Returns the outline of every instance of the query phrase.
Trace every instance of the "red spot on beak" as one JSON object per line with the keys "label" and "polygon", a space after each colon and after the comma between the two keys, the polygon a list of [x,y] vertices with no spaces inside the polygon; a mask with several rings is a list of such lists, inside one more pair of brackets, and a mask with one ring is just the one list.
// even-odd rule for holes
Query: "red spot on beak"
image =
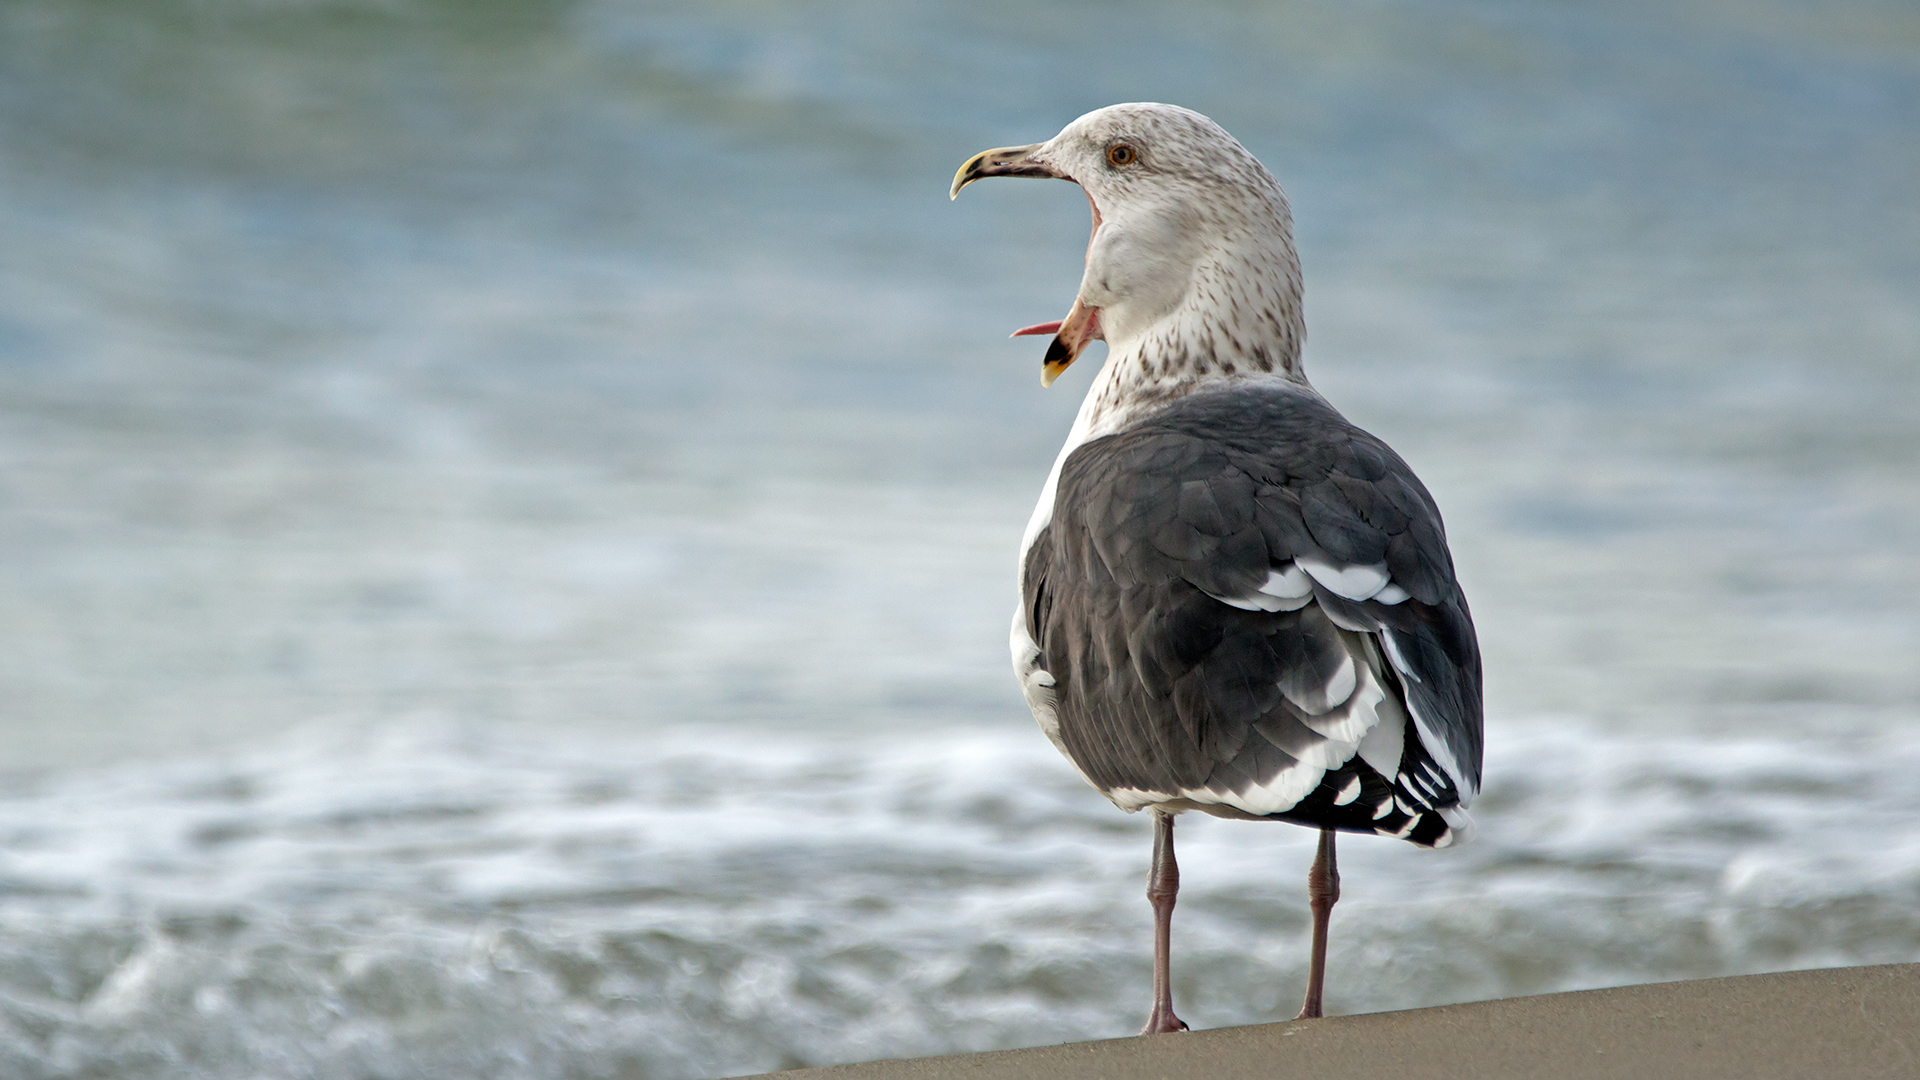
{"label": "red spot on beak", "polygon": [[1089,307],[1076,299],[1067,317],[1059,325],[1058,331],[1043,360],[1042,386],[1049,386],[1078,356],[1091,341],[1105,339],[1099,324],[1099,308]]}

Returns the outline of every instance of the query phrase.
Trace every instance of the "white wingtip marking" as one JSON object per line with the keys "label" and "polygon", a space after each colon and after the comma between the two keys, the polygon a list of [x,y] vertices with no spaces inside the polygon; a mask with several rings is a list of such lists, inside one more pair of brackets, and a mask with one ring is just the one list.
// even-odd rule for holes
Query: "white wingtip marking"
{"label": "white wingtip marking", "polygon": [[1333,800],[1333,804],[1337,806],[1343,806],[1351,804],[1358,798],[1362,787],[1360,778],[1356,775],[1350,778],[1348,783]]}
{"label": "white wingtip marking", "polygon": [[1266,582],[1257,591],[1279,598],[1304,600],[1313,595],[1308,573],[1296,562],[1289,562],[1283,566],[1270,569]]}
{"label": "white wingtip marking", "polygon": [[1273,612],[1292,611],[1304,607],[1310,602],[1310,598],[1293,599],[1271,596],[1262,592],[1257,592],[1246,597],[1236,598],[1225,597],[1210,593],[1208,595],[1230,606],[1244,610]]}
{"label": "white wingtip marking", "polygon": [[1337,567],[1309,556],[1298,556],[1296,561],[1313,579],[1330,591],[1348,600],[1363,601],[1372,598],[1387,586],[1389,579],[1385,563]]}
{"label": "white wingtip marking", "polygon": [[1403,678],[1416,683],[1424,682],[1405,660],[1400,651],[1394,634],[1390,629],[1380,633],[1380,638],[1384,645],[1390,661],[1396,670]]}
{"label": "white wingtip marking", "polygon": [[1397,699],[1382,692],[1381,699],[1372,705],[1378,720],[1361,740],[1358,747],[1359,756],[1384,777],[1393,778],[1400,770],[1404,748],[1406,718]]}
{"label": "white wingtip marking", "polygon": [[1208,593],[1216,599],[1231,606],[1242,609],[1275,612],[1297,610],[1311,601],[1312,591],[1310,578],[1297,564],[1290,562],[1283,567],[1270,569],[1267,580],[1251,594],[1239,597],[1226,597]]}
{"label": "white wingtip marking", "polygon": [[1467,842],[1475,838],[1478,833],[1477,826],[1469,814],[1461,807],[1447,807],[1437,811],[1449,826],[1449,846]]}
{"label": "white wingtip marking", "polygon": [[1346,661],[1353,671],[1353,687],[1342,689],[1345,681],[1338,672],[1325,692],[1328,700],[1339,694],[1344,697],[1336,703],[1323,704],[1317,700],[1302,701],[1286,695],[1302,712],[1302,720],[1310,729],[1327,738],[1347,744],[1359,744],[1371,737],[1372,730],[1379,726],[1384,717],[1403,724],[1398,707],[1376,676],[1372,665],[1362,661],[1356,662],[1350,652]]}
{"label": "white wingtip marking", "polygon": [[1396,584],[1390,582],[1371,598],[1375,601],[1387,606],[1396,605],[1410,599],[1410,595],[1407,591]]}
{"label": "white wingtip marking", "polygon": [[1114,788],[1101,790],[1118,808],[1130,813],[1135,812],[1146,807],[1166,802],[1174,797],[1164,793],[1131,788]]}
{"label": "white wingtip marking", "polygon": [[1284,696],[1311,718],[1317,718],[1326,714],[1353,698],[1359,679],[1351,654],[1342,655],[1340,664],[1324,686],[1316,690],[1283,690]]}
{"label": "white wingtip marking", "polygon": [[1434,763],[1453,783],[1462,806],[1468,805],[1477,793],[1477,786],[1470,781],[1437,728],[1428,721],[1409,695],[1406,705],[1415,725],[1416,736]]}

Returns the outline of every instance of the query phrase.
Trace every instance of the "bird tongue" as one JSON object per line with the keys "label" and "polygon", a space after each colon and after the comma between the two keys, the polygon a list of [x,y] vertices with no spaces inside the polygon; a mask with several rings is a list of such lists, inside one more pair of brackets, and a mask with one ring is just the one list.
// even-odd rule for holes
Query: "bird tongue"
{"label": "bird tongue", "polygon": [[1057,334],[1062,325],[1062,321],[1054,321],[1034,325],[1018,329],[1009,336],[1013,337]]}

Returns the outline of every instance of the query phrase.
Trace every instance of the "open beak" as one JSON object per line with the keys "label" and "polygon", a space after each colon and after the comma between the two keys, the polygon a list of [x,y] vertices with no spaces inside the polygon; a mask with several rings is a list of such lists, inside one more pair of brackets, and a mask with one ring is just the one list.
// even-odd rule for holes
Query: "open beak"
{"label": "open beak", "polygon": [[[1016,330],[1011,337],[1055,334],[1043,360],[1042,385],[1047,387],[1074,362],[1091,341],[1103,339],[1099,322],[1099,308],[1087,306],[1077,299],[1063,321],[1035,325]],[[992,176],[1038,177],[1073,181],[1072,177],[1046,163],[1034,160],[1032,155],[1045,144],[1033,144],[1026,146],[991,149],[971,157],[956,172],[950,190],[950,198],[956,198],[961,189],[976,180]],[[1095,234],[1101,223],[1099,210],[1089,195]]]}

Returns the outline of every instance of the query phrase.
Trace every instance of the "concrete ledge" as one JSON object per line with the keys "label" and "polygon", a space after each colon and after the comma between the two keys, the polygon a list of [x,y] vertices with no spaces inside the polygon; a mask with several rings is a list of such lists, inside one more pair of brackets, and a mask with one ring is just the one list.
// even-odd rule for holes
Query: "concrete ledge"
{"label": "concrete ledge", "polygon": [[1722,1080],[1920,1077],[1920,965],[1893,965],[1735,977],[1578,992],[1404,1011],[987,1053],[826,1067],[774,1074],[788,1080],[1269,1080],[1277,1077],[1349,1080],[1582,1080],[1586,1078]]}

